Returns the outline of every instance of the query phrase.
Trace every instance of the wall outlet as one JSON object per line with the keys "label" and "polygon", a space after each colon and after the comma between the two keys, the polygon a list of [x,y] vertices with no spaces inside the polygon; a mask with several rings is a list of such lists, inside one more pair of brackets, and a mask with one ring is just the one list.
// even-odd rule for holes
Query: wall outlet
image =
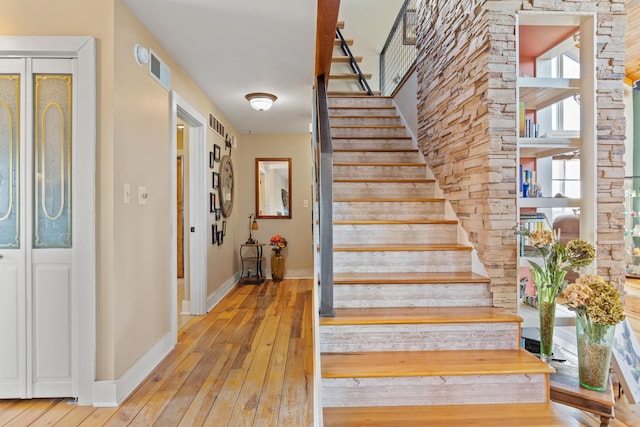
{"label": "wall outlet", "polygon": [[303,206],[304,208],[308,208],[309,205],[308,200],[304,200],[303,202]]}
{"label": "wall outlet", "polygon": [[140,205],[144,205],[147,203],[148,195],[146,187],[139,186],[138,189],[138,204]]}

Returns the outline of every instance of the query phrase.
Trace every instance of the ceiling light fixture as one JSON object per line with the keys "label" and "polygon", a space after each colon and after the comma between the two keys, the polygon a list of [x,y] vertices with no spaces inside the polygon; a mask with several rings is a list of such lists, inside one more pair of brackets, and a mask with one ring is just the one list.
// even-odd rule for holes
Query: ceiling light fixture
{"label": "ceiling light fixture", "polygon": [[265,111],[271,108],[272,104],[277,100],[277,96],[267,93],[251,93],[244,96],[249,102],[252,108],[259,111]]}

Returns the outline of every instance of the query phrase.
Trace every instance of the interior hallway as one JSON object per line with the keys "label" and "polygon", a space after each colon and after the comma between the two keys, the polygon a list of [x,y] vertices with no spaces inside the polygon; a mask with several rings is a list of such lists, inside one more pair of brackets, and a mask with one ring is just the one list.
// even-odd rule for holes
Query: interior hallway
{"label": "interior hallway", "polygon": [[247,285],[236,287],[208,315],[195,317],[180,330],[177,346],[125,402],[118,408],[79,407],[64,399],[0,400],[0,426],[29,426],[160,426],[313,426],[313,418],[312,279],[307,280],[268,281],[261,286]]}

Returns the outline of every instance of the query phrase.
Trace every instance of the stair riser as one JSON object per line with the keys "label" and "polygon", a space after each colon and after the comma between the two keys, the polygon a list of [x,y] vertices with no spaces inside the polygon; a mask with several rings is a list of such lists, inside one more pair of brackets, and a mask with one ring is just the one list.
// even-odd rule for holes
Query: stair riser
{"label": "stair riser", "polygon": [[387,106],[391,107],[394,106],[392,99],[387,97],[353,96],[355,97],[334,97],[332,96],[328,98],[328,104],[329,108],[339,108],[342,106],[361,106],[365,108],[372,106]]}
{"label": "stair riser", "polygon": [[469,271],[471,267],[471,251],[380,251],[352,252],[334,251],[334,273],[359,272],[395,272],[399,273],[406,272],[460,272]]}
{"label": "stair riser", "polygon": [[422,156],[417,152],[390,152],[361,151],[357,152],[334,152],[333,156],[334,162],[341,163],[422,163],[423,161]]}
{"label": "stair riser", "polygon": [[333,207],[333,220],[338,221],[361,220],[404,220],[427,219],[444,219],[445,207],[443,200],[436,202],[334,202]]}
{"label": "stair riser", "polygon": [[434,183],[427,182],[419,183],[378,182],[374,183],[369,182],[365,183],[361,182],[333,182],[333,191],[334,199],[338,200],[342,199],[365,198],[433,198],[435,187]]}
{"label": "stair riser", "polygon": [[426,175],[426,167],[421,165],[417,166],[367,166],[363,165],[353,166],[338,166],[333,167],[333,178],[336,179],[425,179]]}
{"label": "stair riser", "polygon": [[344,139],[333,139],[332,144],[334,150],[347,149],[370,150],[393,149],[410,149],[415,148],[412,140],[408,139],[351,139],[348,138]]}
{"label": "stair riser", "polygon": [[436,307],[457,306],[476,307],[480,306],[489,307],[493,304],[492,296],[486,284],[385,284],[357,285],[335,284],[334,289],[334,307],[340,308],[391,307]]}
{"label": "stair riser", "polygon": [[397,115],[395,107],[390,107],[388,108],[330,108],[330,116],[370,116],[393,115]]}
{"label": "stair riser", "polygon": [[520,323],[478,323],[465,324],[413,324],[391,325],[354,325],[320,326],[320,352],[361,352],[394,351],[453,350],[498,350],[517,349],[519,345],[517,341]]}
{"label": "stair riser", "polygon": [[331,117],[330,122],[331,126],[346,126],[350,125],[361,126],[372,125],[376,126],[389,125],[395,125],[393,126],[401,125],[401,121],[399,117]]}
{"label": "stair riser", "polygon": [[341,128],[331,127],[331,136],[337,138],[360,137],[387,137],[391,138],[396,137],[404,137],[408,136],[405,128],[370,128],[366,127],[362,128]]}
{"label": "stair riser", "polygon": [[[334,379],[326,378],[322,380],[323,407],[370,406],[448,405],[463,404],[524,403],[543,403],[547,401],[548,387],[545,374],[519,375],[446,376],[422,377],[360,378]],[[496,414],[496,422],[499,422],[499,414]]]}
{"label": "stair riser", "polygon": [[399,244],[421,243],[426,244],[453,244],[457,242],[457,229],[456,224],[334,224],[333,240],[335,244],[353,243],[364,244],[378,244],[382,243]]}

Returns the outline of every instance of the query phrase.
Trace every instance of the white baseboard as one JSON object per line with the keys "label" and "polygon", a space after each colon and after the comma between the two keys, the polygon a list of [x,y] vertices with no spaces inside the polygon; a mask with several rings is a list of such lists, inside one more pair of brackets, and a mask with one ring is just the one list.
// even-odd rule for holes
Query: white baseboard
{"label": "white baseboard", "polygon": [[189,315],[191,314],[190,307],[190,300],[183,300],[181,305],[182,305],[181,315]]}
{"label": "white baseboard", "polygon": [[208,312],[220,302],[233,288],[240,280],[240,272],[238,272],[225,282],[215,291],[211,295],[207,297],[206,303],[207,311]]}
{"label": "white baseboard", "polygon": [[168,332],[128,370],[123,376],[116,380],[98,381],[94,381],[93,392],[93,406],[98,407],[116,407],[126,399],[135,389],[149,375],[174,347],[174,333]]}

